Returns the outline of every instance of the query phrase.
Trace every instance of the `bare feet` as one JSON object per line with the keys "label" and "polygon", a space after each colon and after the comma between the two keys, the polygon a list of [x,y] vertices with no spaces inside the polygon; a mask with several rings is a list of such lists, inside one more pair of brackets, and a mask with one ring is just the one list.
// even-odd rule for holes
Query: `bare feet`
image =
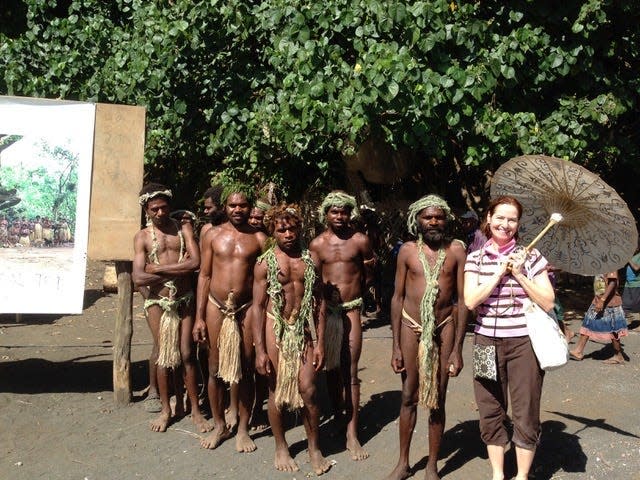
{"label": "bare feet", "polygon": [[603,361],[602,363],[612,365],[624,365],[624,359],[622,356],[614,355],[614,356],[610,358]]}
{"label": "bare feet", "polygon": [[237,409],[228,408],[225,412],[225,420],[227,428],[229,431],[233,431],[236,427],[238,423],[238,413]]}
{"label": "bare feet", "polygon": [[236,443],[236,450],[241,453],[247,453],[255,451],[257,447],[253,441],[250,437],[247,432],[243,432],[239,431],[236,435],[235,439]]}
{"label": "bare feet", "polygon": [[351,453],[352,460],[359,461],[363,460],[369,457],[369,453],[363,448],[357,438],[358,437],[347,435],[346,446],[347,450]]}
{"label": "bare feet", "polygon": [[231,433],[226,427],[222,430],[218,429],[214,429],[212,433],[208,436],[202,439],[200,443],[203,448],[212,449],[217,448],[223,441],[227,439],[231,436]]}
{"label": "bare feet", "polygon": [[164,432],[167,430],[169,423],[171,419],[171,412],[161,412],[159,416],[149,424],[152,431],[157,432]]}
{"label": "bare feet", "polygon": [[572,350],[569,352],[571,359],[579,361],[582,361],[584,356],[583,354]]}
{"label": "bare feet", "polygon": [[435,467],[430,467],[428,464],[425,473],[425,480],[440,480],[440,478],[437,472],[437,468]]}
{"label": "bare feet", "polygon": [[310,461],[313,469],[315,473],[319,476],[327,472],[332,466],[332,462],[324,457],[319,450],[311,451],[310,449],[309,453]]}
{"label": "bare feet", "polygon": [[191,414],[191,418],[193,423],[200,433],[205,433],[211,431],[213,427],[204,417],[197,409]]}
{"label": "bare feet", "polygon": [[406,465],[397,465],[393,471],[387,476],[385,480],[403,480],[409,478],[412,474],[408,466]]}
{"label": "bare feet", "polygon": [[299,468],[297,464],[290,455],[288,448],[283,448],[281,449],[276,449],[274,463],[276,470],[284,472],[292,472],[299,471]]}

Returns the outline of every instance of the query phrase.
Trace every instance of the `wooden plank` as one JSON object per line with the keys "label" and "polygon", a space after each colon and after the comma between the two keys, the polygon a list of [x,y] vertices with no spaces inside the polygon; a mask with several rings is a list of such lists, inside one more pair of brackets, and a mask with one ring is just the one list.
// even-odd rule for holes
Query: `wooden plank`
{"label": "wooden plank", "polygon": [[131,377],[130,373],[131,361],[130,357],[131,349],[131,341],[133,330],[133,286],[131,277],[132,271],[132,261],[116,261],[116,269],[118,285],[118,304],[114,335],[113,379],[114,401],[117,406],[123,406],[129,404],[132,398]]}
{"label": "wooden plank", "polygon": [[94,260],[133,260],[133,237],[140,228],[141,209],[138,203],[138,194],[143,182],[145,126],[145,108],[136,106],[103,104],[97,103],[96,109],[89,233],[88,257]]}

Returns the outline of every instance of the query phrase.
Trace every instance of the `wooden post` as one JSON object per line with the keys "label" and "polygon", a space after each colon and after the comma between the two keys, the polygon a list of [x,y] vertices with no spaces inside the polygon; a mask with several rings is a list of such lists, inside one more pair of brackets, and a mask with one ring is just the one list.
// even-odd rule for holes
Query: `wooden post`
{"label": "wooden post", "polygon": [[132,270],[132,261],[115,261],[118,287],[118,306],[115,326],[114,337],[113,379],[114,399],[116,406],[123,406],[131,403],[132,395],[130,371],[131,361],[130,357],[133,328],[133,288],[131,276]]}

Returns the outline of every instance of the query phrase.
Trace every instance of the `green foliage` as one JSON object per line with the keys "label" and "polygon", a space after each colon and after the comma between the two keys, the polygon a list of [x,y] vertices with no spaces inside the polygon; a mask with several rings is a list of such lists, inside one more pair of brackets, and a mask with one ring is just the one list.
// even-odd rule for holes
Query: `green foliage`
{"label": "green foliage", "polygon": [[22,201],[12,208],[11,213],[17,216],[24,216],[30,219],[36,216],[47,217],[54,220],[65,218],[69,220],[71,224],[75,224],[77,189],[78,179],[77,175],[78,159],[73,153],[60,146],[51,146],[44,141],[40,146],[39,156],[46,157],[46,168],[42,165],[31,168],[17,168],[6,166],[0,168],[3,187],[10,189],[15,188]]}
{"label": "green foliage", "polygon": [[510,157],[524,153],[543,153],[570,159],[602,172],[638,164],[639,3],[598,0],[557,2],[492,2],[345,0],[192,1],[94,0],[24,0],[26,10],[23,30],[0,28],[0,92],[15,95],[40,96],[143,105],[148,108],[146,159],[149,175],[172,185],[191,201],[195,189],[204,190],[211,173],[227,167],[230,176],[259,183],[274,179],[292,196],[298,196],[317,179],[328,182],[341,170],[342,157],[371,135],[381,137],[395,147],[409,147],[453,171],[457,188],[479,183],[477,172],[495,168]]}

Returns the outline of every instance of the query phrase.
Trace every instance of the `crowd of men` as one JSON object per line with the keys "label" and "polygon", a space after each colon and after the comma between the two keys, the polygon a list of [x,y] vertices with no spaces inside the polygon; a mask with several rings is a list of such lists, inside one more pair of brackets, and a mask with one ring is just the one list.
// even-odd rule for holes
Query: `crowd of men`
{"label": "crowd of men", "polygon": [[[332,466],[320,451],[318,435],[319,411],[317,396],[319,378],[326,378],[335,421],[343,433],[345,445],[354,461],[365,460],[369,455],[358,439],[358,416],[360,397],[358,366],[362,345],[362,299],[373,284],[376,259],[369,236],[353,227],[359,211],[355,198],[342,191],[329,192],[318,209],[318,219],[325,229],[305,247],[301,239],[304,219],[298,204],[270,205],[255,197],[253,189],[237,182],[207,190],[203,205],[210,221],[195,233],[193,217],[183,210],[172,217],[172,191],[160,184],[145,184],[139,198],[148,222],[134,237],[133,281],[143,297],[154,346],[150,360],[150,398],[159,398],[159,414],[151,423],[151,430],[163,433],[173,421],[189,413],[196,428],[204,435],[200,445],[212,450],[234,435],[237,452],[252,452],[257,448],[251,437],[251,427],[259,424],[266,396],[267,416],[275,442],[274,466],[278,471],[291,472],[299,470],[286,442],[283,412],[301,410],[312,468],[320,476]],[[450,239],[445,230],[452,213],[444,200],[431,194],[409,206],[408,230],[417,239],[405,242],[399,251],[391,313],[393,336],[392,369],[402,377],[399,462],[388,478],[406,478],[409,474],[409,449],[418,403],[430,409],[428,478],[438,478],[436,464],[445,421],[444,405],[448,379],[462,370],[462,347],[468,312],[462,299],[465,244]],[[211,420],[206,419],[199,404],[196,350],[206,353],[204,384]],[[169,400],[172,393],[177,399],[173,411]],[[186,386],[187,403],[182,398]]]}
{"label": "crowd of men", "polygon": [[37,216],[29,220],[25,217],[18,217],[10,219],[3,215],[0,218],[0,247],[6,248],[15,247],[45,247],[70,245],[73,241],[73,236],[72,229],[67,219],[63,218],[58,221],[53,220],[48,217]]}

